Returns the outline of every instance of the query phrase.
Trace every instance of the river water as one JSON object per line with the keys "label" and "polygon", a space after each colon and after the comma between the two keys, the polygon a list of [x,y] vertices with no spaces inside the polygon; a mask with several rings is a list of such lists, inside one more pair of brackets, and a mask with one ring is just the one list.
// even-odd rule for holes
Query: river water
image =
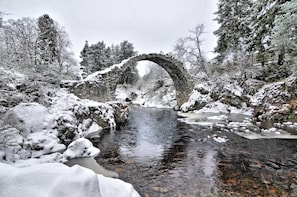
{"label": "river water", "polygon": [[[101,153],[97,160],[103,166],[119,173],[121,179],[132,184],[141,195],[146,197],[163,196],[177,197],[188,196],[258,196],[297,196],[297,140],[262,139],[256,140],[249,140],[227,131],[212,127],[207,127],[196,124],[189,124],[179,120],[176,112],[170,109],[158,109],[135,107],[131,107],[127,125],[118,130],[104,132],[101,137],[92,142],[101,149]],[[216,141],[213,136],[222,136],[229,141],[222,143]]]}

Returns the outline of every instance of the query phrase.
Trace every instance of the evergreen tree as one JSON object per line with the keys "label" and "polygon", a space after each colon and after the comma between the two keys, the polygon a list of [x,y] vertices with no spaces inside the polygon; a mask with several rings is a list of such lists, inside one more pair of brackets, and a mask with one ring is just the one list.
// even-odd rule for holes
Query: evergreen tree
{"label": "evergreen tree", "polygon": [[[125,40],[126,41],[121,42],[119,48],[120,48],[119,53],[119,60],[122,61],[133,56],[137,54],[137,53],[134,49],[134,48],[133,44]],[[131,65],[126,71],[125,70],[120,80],[120,83],[124,83],[131,84],[135,83],[138,79],[138,72],[136,68],[136,64],[133,64],[135,65]]]}
{"label": "evergreen tree", "polygon": [[39,32],[37,42],[37,46],[40,64],[48,64],[53,63],[56,58],[58,53],[57,48],[57,30],[54,21],[49,15],[45,14],[44,15],[38,18],[38,24]]}
{"label": "evergreen tree", "polygon": [[88,76],[86,75],[91,74],[90,69],[89,63],[90,59],[90,55],[89,51],[90,49],[88,43],[88,41],[85,41],[85,44],[83,49],[80,54],[81,54],[80,57],[83,60],[80,62],[81,68],[83,71],[83,77]]}
{"label": "evergreen tree", "polygon": [[111,51],[111,60],[113,64],[116,64],[121,62],[120,57],[120,46],[118,45],[111,44],[113,45],[110,47]]}
{"label": "evergreen tree", "polygon": [[288,1],[280,6],[280,10],[278,14],[275,18],[273,25],[272,34],[272,44],[275,49],[279,51],[278,65],[279,64],[283,64],[285,52],[290,53],[296,53],[293,55],[296,55],[297,45],[297,1]]}
{"label": "evergreen tree", "polygon": [[219,0],[218,7],[218,11],[215,13],[217,16],[215,20],[220,24],[220,28],[213,33],[218,36],[218,40],[217,45],[215,49],[215,52],[219,53],[221,61],[226,56],[231,53],[237,53],[238,51],[242,52],[248,50],[246,49],[248,37],[250,33],[249,21],[249,17],[251,12],[251,7],[252,3],[251,0]]}
{"label": "evergreen tree", "polygon": [[121,61],[128,58],[133,56],[136,55],[136,50],[135,52],[134,47],[132,43],[130,43],[126,40],[121,43],[120,44],[120,52],[119,57],[120,61]]}
{"label": "evergreen tree", "polygon": [[[81,68],[83,69],[84,75],[88,75],[94,72],[102,70],[107,68],[113,65],[113,64],[117,64],[126,59],[136,54],[133,44],[127,41],[124,41],[118,45],[112,45],[111,47],[107,47],[103,40],[94,45],[89,46],[87,41],[81,53]],[[138,78],[138,73],[134,65],[130,67],[123,75],[121,82],[124,83],[130,83],[135,81],[136,74]]]}
{"label": "evergreen tree", "polygon": [[272,31],[274,24],[275,19],[276,17],[279,13],[281,5],[287,1],[288,0],[258,0],[254,3],[253,10],[253,18],[252,25],[251,25],[253,32],[252,30],[250,40],[250,44],[249,46],[251,50],[258,53],[258,58],[261,62],[263,66],[267,60],[266,59],[266,53],[270,51],[270,52],[274,52],[272,49],[272,45],[271,41],[272,37]]}
{"label": "evergreen tree", "polygon": [[91,56],[90,63],[90,69],[91,73],[102,70],[111,66],[112,64],[110,58],[111,54],[110,53],[110,49],[107,48],[105,43],[103,42],[105,41],[102,41],[90,46],[90,52]]}

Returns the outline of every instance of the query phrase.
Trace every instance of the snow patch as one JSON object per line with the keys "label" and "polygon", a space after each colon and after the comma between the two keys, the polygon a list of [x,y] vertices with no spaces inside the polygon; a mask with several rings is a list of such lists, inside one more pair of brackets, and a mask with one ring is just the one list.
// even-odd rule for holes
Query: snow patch
{"label": "snow patch", "polygon": [[129,59],[126,59],[124,60],[120,63],[119,64],[115,64],[112,66],[105,69],[101,71],[98,71],[86,77],[83,81],[97,81],[98,79],[99,77],[100,79],[100,75],[105,74],[112,71],[112,70],[116,69],[120,69],[123,65],[129,61]]}
{"label": "snow patch", "polygon": [[208,104],[200,110],[194,111],[194,113],[217,113],[234,114],[239,114],[252,115],[253,111],[253,109],[251,108],[245,107],[247,106],[242,106],[242,108],[240,109],[237,108],[229,105],[224,104],[219,101],[215,101],[217,102],[212,102]]}
{"label": "snow patch", "polygon": [[21,103],[13,108],[4,116],[3,121],[5,125],[9,125],[21,131],[21,136],[26,137],[31,133],[44,131],[53,127],[54,123],[54,119],[53,115],[49,113],[48,109],[42,105],[37,103]]}
{"label": "snow patch", "polygon": [[70,167],[60,163],[53,163],[41,164],[29,167],[19,168],[6,164],[0,163],[0,186],[1,184],[0,196],[11,197],[27,196],[34,197],[44,197],[53,196],[66,197],[70,196],[75,197],[119,197],[140,197],[140,196],[130,183],[126,183],[118,179],[109,178],[99,175],[88,169],[77,165]]}
{"label": "snow patch", "polygon": [[208,103],[213,100],[211,99],[209,94],[204,95],[199,92],[200,91],[194,90],[193,91],[190,96],[188,101],[181,106],[181,111],[188,111],[190,108],[195,106],[197,102],[198,103]]}
{"label": "snow patch", "polygon": [[44,132],[38,132],[29,134],[26,141],[24,142],[24,146],[29,146],[32,151],[32,157],[39,157],[42,155],[49,154],[47,153],[63,152],[66,148],[67,147],[63,144],[60,144],[57,135],[59,134],[55,131],[46,131]]}
{"label": "snow patch", "polygon": [[68,159],[67,160],[76,158],[87,157],[93,157],[97,156],[100,152],[100,151],[98,148],[94,147],[92,143],[88,140],[84,138],[80,138],[70,143],[67,149],[63,154],[64,158]]}

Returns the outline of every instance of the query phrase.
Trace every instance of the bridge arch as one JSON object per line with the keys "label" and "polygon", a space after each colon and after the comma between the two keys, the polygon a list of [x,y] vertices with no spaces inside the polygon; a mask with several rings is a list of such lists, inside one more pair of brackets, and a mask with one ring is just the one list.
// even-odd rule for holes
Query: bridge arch
{"label": "bridge arch", "polygon": [[143,54],[132,57],[123,61],[119,64],[113,66],[101,71],[98,71],[88,76],[82,81],[71,82],[70,84],[62,84],[64,87],[68,87],[71,92],[72,92],[81,98],[85,98],[94,100],[102,102],[110,101],[115,99],[115,94],[116,86],[120,83],[120,79],[124,72],[130,67],[135,66],[137,62],[145,60],[153,62],[162,67],[169,75],[173,80],[176,92],[176,97],[177,105],[180,106],[184,103],[187,102],[190,94],[193,89],[193,83],[192,79],[183,66],[183,63],[173,57],[169,55],[160,54],[156,53],[152,53],[148,54]]}
{"label": "bridge arch", "polygon": [[[189,95],[191,92],[193,88],[193,83],[191,78],[188,73],[183,66],[183,63],[178,60],[175,58],[169,55],[160,54],[156,53],[151,53],[149,54],[143,54],[132,57],[128,59],[123,63],[119,69],[118,74],[121,76],[129,67],[134,66],[135,66],[137,62],[147,60],[145,61],[150,61],[155,63],[163,68],[169,75],[172,78],[176,92],[176,98],[178,107],[188,100]],[[116,85],[119,84],[120,78],[121,77],[119,77],[117,81],[116,80]]]}

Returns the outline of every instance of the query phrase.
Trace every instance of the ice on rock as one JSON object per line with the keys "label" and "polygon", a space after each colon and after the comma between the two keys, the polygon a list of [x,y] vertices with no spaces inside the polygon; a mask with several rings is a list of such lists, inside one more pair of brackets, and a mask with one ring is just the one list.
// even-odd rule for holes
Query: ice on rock
{"label": "ice on rock", "polygon": [[78,125],[78,131],[81,136],[79,137],[85,137],[90,138],[94,137],[99,136],[100,132],[104,129],[95,122],[90,119],[84,119],[82,123]]}
{"label": "ice on rock", "polygon": [[84,138],[80,138],[70,143],[67,149],[63,154],[64,158],[68,159],[66,160],[72,159],[86,157],[93,157],[97,156],[100,152],[100,151],[98,148],[94,147],[92,143],[88,140]]}

